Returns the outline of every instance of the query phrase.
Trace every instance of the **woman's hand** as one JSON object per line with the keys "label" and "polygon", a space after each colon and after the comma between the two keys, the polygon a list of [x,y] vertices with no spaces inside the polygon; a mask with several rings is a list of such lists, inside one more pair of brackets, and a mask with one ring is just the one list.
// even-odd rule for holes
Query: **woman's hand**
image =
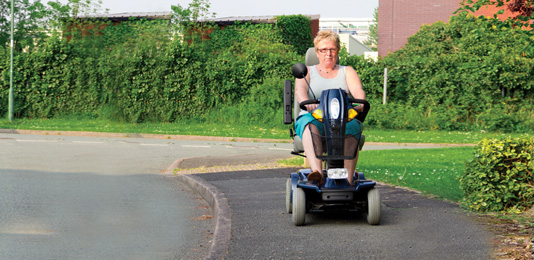
{"label": "woman's hand", "polygon": [[319,104],[307,104],[309,105],[304,105],[306,106],[306,110],[311,113],[311,112],[317,108]]}

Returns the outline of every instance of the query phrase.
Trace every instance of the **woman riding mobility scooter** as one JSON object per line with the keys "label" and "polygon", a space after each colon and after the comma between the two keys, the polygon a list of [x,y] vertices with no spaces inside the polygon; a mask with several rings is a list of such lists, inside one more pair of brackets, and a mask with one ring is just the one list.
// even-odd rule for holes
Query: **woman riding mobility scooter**
{"label": "woman riding mobility scooter", "polygon": [[[305,109],[305,104],[320,104],[312,113],[313,117],[324,124],[321,134],[313,133],[312,138],[317,158],[323,161],[326,167],[323,171],[324,181],[319,182],[307,180],[312,169],[303,169],[292,173],[286,184],[286,211],[292,214],[292,218],[295,225],[300,226],[305,224],[307,212],[323,212],[330,209],[358,210],[366,213],[368,223],[372,225],[379,225],[381,218],[381,203],[379,191],[374,188],[376,182],[365,179],[363,173],[349,172],[344,166],[344,160],[355,159],[364,142],[364,136],[359,133],[359,146],[352,151],[345,146],[346,142],[345,127],[350,120],[364,121],[370,108],[370,104],[366,100],[350,98],[343,89],[332,89],[324,90],[319,99],[305,101],[299,104],[293,100],[292,93],[293,88],[290,79],[284,83],[284,124],[291,124],[293,120],[293,114],[298,115],[300,109]],[[293,75],[297,78],[304,78],[308,73],[306,65],[300,63],[293,66]],[[291,135],[294,140],[294,154],[303,156],[302,142],[299,137],[291,131]],[[355,103],[364,104],[363,112],[359,113],[350,105]],[[354,175],[352,184],[347,179],[349,174]]]}

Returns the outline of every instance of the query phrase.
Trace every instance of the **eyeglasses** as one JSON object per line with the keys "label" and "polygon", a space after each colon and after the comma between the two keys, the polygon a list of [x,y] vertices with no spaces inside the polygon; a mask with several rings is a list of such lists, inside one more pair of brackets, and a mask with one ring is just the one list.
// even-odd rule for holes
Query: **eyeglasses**
{"label": "eyeglasses", "polygon": [[323,49],[319,49],[317,50],[321,53],[325,53],[330,52],[335,53],[339,50],[336,48],[329,48],[331,49],[325,48],[321,48]]}

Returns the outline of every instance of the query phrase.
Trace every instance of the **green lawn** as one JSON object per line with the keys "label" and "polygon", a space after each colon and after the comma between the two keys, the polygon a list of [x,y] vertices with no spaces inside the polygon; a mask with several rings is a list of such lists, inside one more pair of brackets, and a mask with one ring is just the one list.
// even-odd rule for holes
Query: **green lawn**
{"label": "green lawn", "polygon": [[[5,119],[0,119],[0,129],[13,129],[36,130],[59,131],[79,131],[102,132],[125,133],[163,134],[168,135],[191,135],[260,138],[290,140],[289,135],[289,126],[276,128],[268,128],[257,126],[208,123],[191,120],[177,123],[155,123],[129,124],[97,119],[47,119],[43,120],[37,119],[17,119],[11,122]],[[484,138],[493,137],[503,138],[508,136],[517,137],[530,137],[534,134],[510,134],[498,133],[447,131],[416,131],[394,130],[381,130],[369,128],[363,131],[368,142],[424,143],[476,143]]]}
{"label": "green lawn", "polygon": [[[453,201],[457,201],[463,196],[458,184],[458,177],[464,172],[464,162],[472,157],[473,147],[462,147],[458,148],[418,149],[367,151],[361,152],[357,170],[365,173],[367,178],[391,184],[412,188],[427,194],[432,194]],[[0,119],[0,129],[15,129],[57,131],[78,131],[128,133],[163,134],[168,135],[194,135],[278,139],[290,141],[288,127],[264,128],[257,126],[227,125],[200,122],[191,120],[178,123],[159,123],[127,124],[103,120],[73,119],[59,119],[39,120],[17,119],[11,123],[5,119]],[[427,143],[445,143],[474,144],[484,138],[527,137],[532,137],[534,134],[512,134],[477,132],[441,131],[412,131],[368,129],[364,131],[367,142]],[[290,165],[302,165],[301,159],[295,158],[284,163]]]}
{"label": "green lawn", "polygon": [[473,147],[459,147],[455,148],[421,149],[385,150],[361,151],[357,168],[359,171],[364,172],[367,178],[386,183],[411,188],[420,191],[426,194],[430,194],[454,201],[458,201],[462,198],[463,194],[459,186],[459,178],[463,173],[465,169],[465,161],[473,157]]}
{"label": "green lawn", "polygon": [[[463,195],[459,185],[458,179],[465,169],[464,162],[472,157],[474,147],[457,147],[453,148],[385,150],[379,150],[361,151],[357,167],[357,171],[364,173],[366,178],[385,183],[409,188],[420,191],[425,194],[434,195],[452,201],[459,201]],[[296,157],[278,162],[283,165],[294,166],[299,166],[303,165],[304,161],[302,157]]]}

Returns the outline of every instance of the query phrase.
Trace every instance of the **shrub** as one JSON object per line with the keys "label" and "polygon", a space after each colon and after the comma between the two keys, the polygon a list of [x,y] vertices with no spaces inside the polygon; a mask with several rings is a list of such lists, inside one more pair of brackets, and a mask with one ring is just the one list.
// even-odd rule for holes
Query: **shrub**
{"label": "shrub", "polygon": [[475,211],[507,211],[520,212],[534,205],[534,138],[529,139],[508,139],[504,140],[492,139],[485,139],[480,142],[475,150],[473,159],[466,163],[466,170],[460,179],[460,184],[465,196],[461,202],[463,207]]}

